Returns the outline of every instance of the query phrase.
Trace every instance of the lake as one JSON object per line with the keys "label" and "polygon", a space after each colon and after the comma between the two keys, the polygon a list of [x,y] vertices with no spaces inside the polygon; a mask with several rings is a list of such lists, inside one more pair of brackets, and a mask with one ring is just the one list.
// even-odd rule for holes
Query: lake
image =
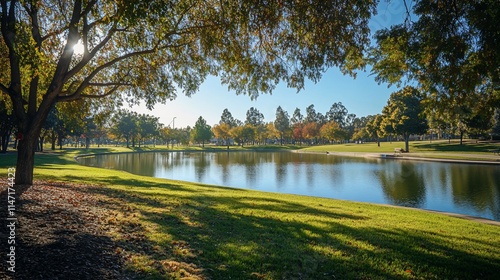
{"label": "lake", "polygon": [[78,162],[85,165],[122,170],[141,175],[263,191],[305,195],[364,202],[387,204],[440,211],[470,215],[500,221],[500,165],[490,165],[430,162],[387,159],[344,157],[332,155],[285,152],[156,152],[152,153],[134,153],[101,155],[79,158]]}

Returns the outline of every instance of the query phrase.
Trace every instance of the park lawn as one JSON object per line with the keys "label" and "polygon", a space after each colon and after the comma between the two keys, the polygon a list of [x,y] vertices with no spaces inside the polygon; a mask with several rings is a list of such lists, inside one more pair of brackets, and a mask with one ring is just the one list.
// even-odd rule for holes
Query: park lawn
{"label": "park lawn", "polygon": [[[107,232],[120,247],[115,251],[126,260],[127,267],[141,278],[152,279],[314,279],[496,279],[500,270],[500,239],[498,226],[416,210],[337,200],[261,192],[139,176],[120,171],[80,166],[73,161],[73,156],[89,153],[82,150],[71,150],[52,154],[36,155],[35,178],[60,182],[96,185],[95,191],[107,197],[108,203],[102,205],[103,210],[113,214],[109,221],[122,229]],[[0,156],[0,176],[6,176],[7,167],[14,165],[14,154]],[[104,152],[121,152],[107,147]]]}
{"label": "park lawn", "polygon": [[[432,152],[436,156],[455,153],[470,154],[492,154],[492,150],[496,150],[500,149],[500,143],[478,143],[474,140],[466,141],[461,146],[456,140],[450,143],[447,141],[440,140],[442,141],[410,141],[410,154],[420,153],[424,153],[431,155]],[[395,148],[404,148],[405,144],[401,141],[396,141],[392,142],[381,142],[380,147],[375,143],[373,142],[358,144],[353,143],[343,144],[323,145],[306,147],[301,151],[324,152],[328,151],[333,152],[351,152],[374,153],[393,153]]]}

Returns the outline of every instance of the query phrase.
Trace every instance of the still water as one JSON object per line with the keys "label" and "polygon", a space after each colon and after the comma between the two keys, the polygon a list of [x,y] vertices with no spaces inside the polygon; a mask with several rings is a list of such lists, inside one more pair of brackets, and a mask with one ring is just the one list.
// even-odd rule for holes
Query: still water
{"label": "still water", "polygon": [[79,162],[85,165],[122,170],[141,175],[265,191],[286,193],[375,203],[381,203],[471,215],[500,221],[500,166],[412,161],[342,157],[331,155],[282,152],[164,152],[162,153],[141,153],[102,155],[80,158]]}

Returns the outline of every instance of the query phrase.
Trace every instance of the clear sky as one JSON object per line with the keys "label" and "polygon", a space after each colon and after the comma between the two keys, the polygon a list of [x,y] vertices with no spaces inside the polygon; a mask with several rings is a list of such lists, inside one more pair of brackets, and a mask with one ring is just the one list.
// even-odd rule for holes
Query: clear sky
{"label": "clear sky", "polygon": [[[247,110],[251,107],[258,109],[264,116],[266,122],[274,121],[277,107],[281,106],[291,117],[297,107],[305,117],[307,107],[313,103],[316,112],[325,114],[334,102],[342,102],[349,112],[357,115],[358,117],[380,113],[382,109],[386,104],[390,94],[397,89],[394,87],[388,88],[386,84],[378,85],[368,71],[364,72],[359,71],[356,79],[349,76],[344,76],[337,68],[330,68],[318,83],[306,82],[304,89],[297,93],[296,89],[287,88],[286,85],[281,84],[274,90],[272,95],[262,93],[256,100],[252,100],[246,95],[236,95],[233,91],[228,91],[227,86],[222,85],[217,77],[209,77],[200,88],[198,92],[190,97],[179,94],[177,98],[164,104],[157,104],[151,112],[143,106],[133,106],[131,110],[160,117],[160,122],[167,126],[175,125],[176,128],[189,126],[193,127],[200,115],[212,126],[220,121],[223,110],[227,108],[235,118],[245,122]],[[370,29],[374,31],[403,21],[405,8],[402,1],[389,1],[381,0],[378,9],[378,13],[370,22]]]}

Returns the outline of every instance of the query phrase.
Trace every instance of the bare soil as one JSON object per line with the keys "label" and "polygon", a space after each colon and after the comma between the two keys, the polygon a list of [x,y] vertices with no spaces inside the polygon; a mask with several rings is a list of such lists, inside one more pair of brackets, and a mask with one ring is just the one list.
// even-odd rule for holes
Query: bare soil
{"label": "bare soil", "polygon": [[[1,254],[0,273],[0,279],[134,279],[138,276],[126,270],[124,258],[116,252],[120,245],[112,239],[111,232],[121,230],[106,222],[112,214],[109,205],[108,199],[97,191],[95,186],[39,181],[29,188],[21,196],[15,195],[15,212],[8,214],[6,182],[0,182],[2,188],[0,197],[1,213],[0,250]],[[12,263],[8,263],[11,246],[15,250],[15,273],[8,270]],[[14,232],[6,226],[13,221],[6,218],[17,218]],[[14,234],[16,244],[9,243],[9,238]]]}

